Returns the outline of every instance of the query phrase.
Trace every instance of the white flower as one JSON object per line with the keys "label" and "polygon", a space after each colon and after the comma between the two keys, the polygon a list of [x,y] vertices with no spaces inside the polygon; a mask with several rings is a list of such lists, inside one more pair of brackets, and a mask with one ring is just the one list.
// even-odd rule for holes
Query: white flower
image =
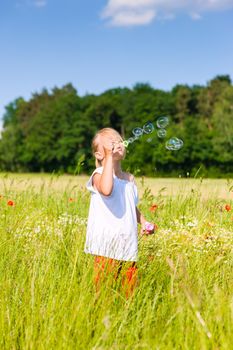
{"label": "white flower", "polygon": [[195,219],[194,220],[187,223],[186,226],[191,227],[196,227],[198,225],[198,221],[199,220]]}
{"label": "white flower", "polygon": [[41,229],[41,228],[42,227],[38,226],[34,228],[34,232],[37,234],[38,233],[40,233]]}

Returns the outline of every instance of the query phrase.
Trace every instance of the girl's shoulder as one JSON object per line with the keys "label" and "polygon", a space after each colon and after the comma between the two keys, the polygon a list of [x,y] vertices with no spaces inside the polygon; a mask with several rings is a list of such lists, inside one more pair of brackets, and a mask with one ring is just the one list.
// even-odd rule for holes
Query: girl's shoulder
{"label": "girl's shoulder", "polygon": [[93,172],[92,171],[91,178],[95,177],[93,176],[97,174],[102,174],[103,170],[103,169],[102,165],[101,167],[97,167]]}
{"label": "girl's shoulder", "polygon": [[125,172],[123,172],[124,181],[125,180],[126,180],[130,182],[135,182],[134,177],[131,173]]}
{"label": "girl's shoulder", "polygon": [[93,179],[96,174],[97,174],[101,175],[103,171],[103,167],[97,167],[92,173],[87,183],[86,182],[86,187],[90,192],[97,193],[97,191],[93,185]]}

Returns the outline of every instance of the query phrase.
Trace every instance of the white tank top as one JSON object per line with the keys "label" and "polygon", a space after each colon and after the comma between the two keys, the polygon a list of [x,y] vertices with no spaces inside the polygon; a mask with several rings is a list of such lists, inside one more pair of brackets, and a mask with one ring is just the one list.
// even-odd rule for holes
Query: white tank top
{"label": "white tank top", "polygon": [[121,179],[114,175],[113,189],[110,196],[105,196],[101,194],[93,187],[92,180],[94,174],[97,173],[102,174],[103,170],[103,167],[98,167],[92,174],[86,185],[87,189],[91,192],[91,197],[88,220],[86,239],[84,252],[96,255],[103,256],[119,260],[130,261],[137,261],[138,246],[137,227],[136,206],[138,202],[138,195],[137,188],[134,182]]}

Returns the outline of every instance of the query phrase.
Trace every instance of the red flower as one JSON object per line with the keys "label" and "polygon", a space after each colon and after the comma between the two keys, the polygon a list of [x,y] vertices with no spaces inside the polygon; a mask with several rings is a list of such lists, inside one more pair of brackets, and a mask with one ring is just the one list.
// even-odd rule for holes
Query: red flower
{"label": "red flower", "polygon": [[151,212],[155,212],[158,208],[158,205],[157,204],[153,204],[149,209]]}
{"label": "red flower", "polygon": [[8,200],[7,205],[10,206],[14,206],[15,204],[12,200]]}
{"label": "red flower", "polygon": [[135,267],[129,267],[126,272],[127,280],[129,282],[131,282],[132,279],[136,277],[137,272],[137,268]]}
{"label": "red flower", "polygon": [[231,206],[228,204],[225,205],[225,210],[229,212],[230,210],[231,212]]}

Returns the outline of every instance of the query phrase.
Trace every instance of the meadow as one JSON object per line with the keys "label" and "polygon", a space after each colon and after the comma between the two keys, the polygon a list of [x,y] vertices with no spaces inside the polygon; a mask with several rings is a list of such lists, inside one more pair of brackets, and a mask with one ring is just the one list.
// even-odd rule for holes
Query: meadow
{"label": "meadow", "polygon": [[202,349],[226,350],[233,349],[233,180],[183,179],[159,179],[137,178],[140,197],[139,207],[147,219],[158,224],[158,230],[153,236],[139,236],[139,283],[132,297],[127,299],[118,285],[110,287],[106,284],[97,295],[93,283],[93,257],[83,252],[90,194],[85,189],[86,176],[80,176],[33,174],[13,174],[1,173],[0,178],[0,349],[22,350],[83,349],[101,350],[164,349],[185,349],[189,350]]}

